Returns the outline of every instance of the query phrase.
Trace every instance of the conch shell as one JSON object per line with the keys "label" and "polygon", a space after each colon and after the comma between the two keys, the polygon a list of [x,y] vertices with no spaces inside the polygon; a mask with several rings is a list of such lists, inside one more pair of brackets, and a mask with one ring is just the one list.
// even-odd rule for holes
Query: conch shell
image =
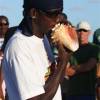
{"label": "conch shell", "polygon": [[63,24],[59,24],[55,25],[55,26],[52,30],[52,36],[51,37],[54,43],[58,42],[59,41],[61,43],[67,48],[73,52],[75,52],[79,47],[78,37],[76,32],[75,28],[73,28],[70,26]]}

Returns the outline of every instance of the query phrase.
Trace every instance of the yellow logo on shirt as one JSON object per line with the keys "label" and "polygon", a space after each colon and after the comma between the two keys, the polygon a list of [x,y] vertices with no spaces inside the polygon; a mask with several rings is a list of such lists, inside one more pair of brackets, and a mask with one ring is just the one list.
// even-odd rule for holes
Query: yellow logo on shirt
{"label": "yellow logo on shirt", "polygon": [[45,81],[48,79],[51,73],[51,70],[49,66],[45,75]]}

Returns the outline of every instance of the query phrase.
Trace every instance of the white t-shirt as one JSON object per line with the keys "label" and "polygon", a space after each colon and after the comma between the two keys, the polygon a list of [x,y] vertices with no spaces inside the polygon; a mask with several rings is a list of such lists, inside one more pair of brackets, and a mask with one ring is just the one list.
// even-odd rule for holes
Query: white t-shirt
{"label": "white t-shirt", "polygon": [[[34,35],[30,37],[28,37],[24,35],[18,30],[12,37],[8,42],[6,47],[5,50],[4,55],[3,66],[4,76],[6,84],[9,97],[9,100],[25,100],[41,94],[45,93],[44,87],[43,87],[45,83],[45,79],[44,77],[46,72],[49,65],[49,63],[46,51],[45,50],[43,42],[43,39],[39,38]],[[57,96],[55,96],[53,100],[61,100],[61,94],[60,87],[57,92]]]}

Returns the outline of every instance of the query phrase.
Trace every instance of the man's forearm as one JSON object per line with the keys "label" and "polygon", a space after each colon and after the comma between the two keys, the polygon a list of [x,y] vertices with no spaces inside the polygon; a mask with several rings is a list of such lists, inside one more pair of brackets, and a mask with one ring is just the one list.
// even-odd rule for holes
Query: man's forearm
{"label": "man's forearm", "polygon": [[55,95],[59,85],[63,78],[65,73],[65,69],[67,64],[69,60],[70,55],[68,55],[67,59],[65,56],[64,61],[61,57],[59,60],[56,67],[57,67],[57,68],[54,72],[47,80],[44,87],[45,91],[45,93],[35,97],[28,99],[29,100],[52,100]]}
{"label": "man's forearm", "polygon": [[[50,77],[47,81],[44,87],[46,92],[47,92],[48,98],[49,96],[49,99],[51,94],[51,98],[53,98],[57,90],[59,85],[63,79],[64,75],[65,69],[66,64],[62,63],[59,63],[58,66],[61,66],[56,70],[55,70],[54,74],[51,76]],[[49,94],[48,92],[49,90]],[[46,98],[45,100],[47,100]],[[53,95],[52,96],[52,94],[53,94]],[[50,100],[51,100],[52,99],[50,99]]]}
{"label": "man's forearm", "polygon": [[54,96],[55,95],[58,88],[59,84],[61,81],[64,75],[65,68],[66,64],[65,60],[64,62],[59,62],[57,67],[59,68],[57,69],[56,69],[54,73],[53,72],[52,76],[50,76],[46,82],[44,87],[45,91],[45,93],[38,96],[34,97],[30,99],[27,100],[52,100]]}
{"label": "man's forearm", "polygon": [[89,71],[95,67],[96,67],[97,60],[93,58],[90,59],[86,62],[79,65],[76,65],[76,67],[74,67],[77,73]]}

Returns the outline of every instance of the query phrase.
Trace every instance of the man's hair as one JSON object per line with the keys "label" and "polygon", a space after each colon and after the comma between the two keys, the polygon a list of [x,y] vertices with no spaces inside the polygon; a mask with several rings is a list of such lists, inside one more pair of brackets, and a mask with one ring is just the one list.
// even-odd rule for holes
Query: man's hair
{"label": "man's hair", "polygon": [[95,30],[93,37],[93,43],[98,44],[96,45],[100,45],[100,28],[99,28]]}
{"label": "man's hair", "polygon": [[32,8],[33,8],[44,11],[49,11],[53,9],[62,9],[63,11],[63,0],[24,0],[23,9],[24,7],[24,13],[30,12],[28,11]]}
{"label": "man's hair", "polygon": [[3,20],[4,19],[9,26],[9,22],[7,17],[3,15],[0,15],[0,20]]}

